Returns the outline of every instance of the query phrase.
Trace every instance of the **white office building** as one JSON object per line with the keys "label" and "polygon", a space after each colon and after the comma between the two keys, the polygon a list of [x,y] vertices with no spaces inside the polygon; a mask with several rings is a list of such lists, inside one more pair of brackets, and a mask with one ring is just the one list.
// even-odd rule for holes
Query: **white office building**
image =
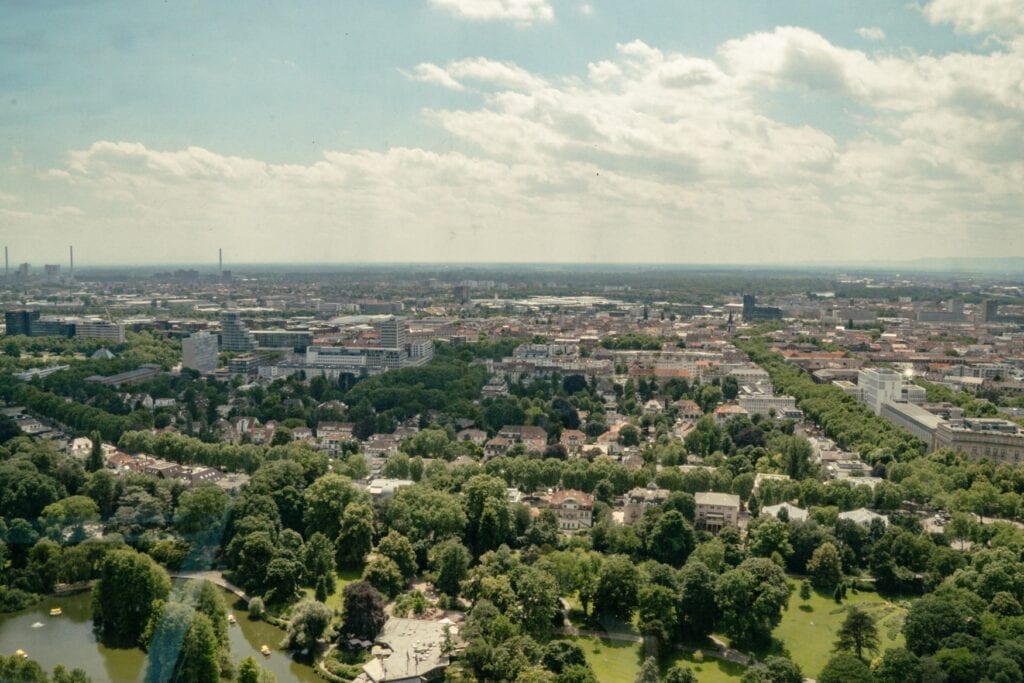
{"label": "white office building", "polygon": [[182,367],[205,373],[211,372],[217,368],[218,362],[218,340],[216,336],[205,331],[199,331],[182,340]]}
{"label": "white office building", "polygon": [[858,385],[861,389],[862,399],[872,410],[876,415],[880,415],[883,403],[899,401],[902,393],[903,378],[900,373],[886,368],[869,368],[858,371]]}

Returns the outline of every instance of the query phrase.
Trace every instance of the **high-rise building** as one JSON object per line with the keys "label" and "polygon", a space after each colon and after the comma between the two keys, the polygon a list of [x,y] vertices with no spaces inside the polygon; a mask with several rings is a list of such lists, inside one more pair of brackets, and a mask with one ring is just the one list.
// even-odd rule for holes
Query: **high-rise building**
{"label": "high-rise building", "polygon": [[998,312],[999,302],[995,300],[987,300],[983,302],[983,322],[994,322],[998,316]]}
{"label": "high-rise building", "polygon": [[32,323],[39,319],[40,315],[39,311],[19,310],[5,312],[6,335],[17,335],[32,336]]}
{"label": "high-rise building", "polygon": [[893,370],[885,368],[869,368],[858,371],[858,385],[861,390],[862,399],[872,410],[876,415],[880,415],[884,403],[897,401],[901,399],[903,379],[901,374]]}
{"label": "high-rise building", "polygon": [[407,329],[404,318],[391,317],[379,324],[380,341],[383,348],[404,350],[406,343]]}
{"label": "high-rise building", "polygon": [[756,306],[756,299],[754,295],[750,294],[745,294],[743,297],[743,302],[742,317],[743,321],[748,322],[754,320],[754,313]]}
{"label": "high-rise building", "polygon": [[251,351],[257,349],[257,344],[255,338],[242,321],[240,313],[236,311],[226,311],[221,314],[221,337],[220,342],[222,351]]}
{"label": "high-rise building", "polygon": [[182,363],[183,367],[196,370],[203,373],[211,372],[217,368],[218,358],[218,341],[216,336],[204,331],[199,331],[182,340]]}

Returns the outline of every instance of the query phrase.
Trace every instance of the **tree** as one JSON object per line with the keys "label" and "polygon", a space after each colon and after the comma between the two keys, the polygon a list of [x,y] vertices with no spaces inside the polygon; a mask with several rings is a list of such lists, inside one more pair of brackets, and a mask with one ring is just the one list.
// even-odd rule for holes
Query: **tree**
{"label": "tree", "polygon": [[335,577],[336,562],[334,545],[326,535],[318,532],[313,534],[305,545],[303,561],[308,581],[315,585],[323,580],[325,584],[325,588],[329,593],[333,593],[336,584]]}
{"label": "tree", "polygon": [[204,485],[189,490],[181,495],[175,515],[175,525],[182,534],[188,535],[212,531],[218,538],[225,524],[227,507],[229,502],[228,494],[221,488],[215,485]]}
{"label": "tree", "polygon": [[623,555],[613,555],[606,559],[600,572],[594,599],[595,609],[600,615],[628,622],[637,604],[640,582],[639,572],[631,560]]}
{"label": "tree", "polygon": [[332,610],[323,603],[307,599],[300,602],[292,608],[285,638],[282,643],[282,647],[294,650],[304,650],[312,648],[325,633],[333,615]]}
{"label": "tree", "polygon": [[980,632],[981,614],[984,609],[984,603],[978,597],[965,591],[949,590],[942,589],[919,599],[912,603],[906,617],[903,630],[906,640],[906,646],[909,651],[919,656],[929,655],[935,652],[945,638],[957,633],[976,635]]}
{"label": "tree", "polygon": [[818,683],[873,683],[873,677],[871,671],[865,663],[852,655],[844,654],[838,654],[828,661],[818,678]]}
{"label": "tree", "polygon": [[154,602],[166,598],[170,590],[170,582],[165,572],[148,556],[124,548],[107,554],[100,569],[100,577],[93,589],[93,617],[94,625],[104,643],[124,646],[136,644],[152,614]]}
{"label": "tree", "polygon": [[670,510],[662,515],[655,524],[647,540],[647,550],[649,556],[657,561],[677,567],[681,567],[695,547],[695,533],[693,528],[680,512],[675,510]]}
{"label": "tree", "polygon": [[220,677],[218,640],[210,621],[205,614],[195,613],[184,639],[174,672],[172,680],[188,681],[198,683],[219,683]]}
{"label": "tree", "polygon": [[418,565],[415,551],[409,539],[395,530],[391,530],[378,544],[377,552],[395,562],[404,577],[408,580],[415,575],[418,569]]}
{"label": "tree", "polygon": [[359,568],[372,548],[373,530],[373,512],[371,507],[363,503],[351,503],[345,509],[341,519],[340,530],[336,541],[337,561],[338,566],[349,568]]}
{"label": "tree", "polygon": [[769,656],[764,661],[755,663],[744,672],[741,683],[802,683],[804,678],[800,669],[795,663],[785,657]]}
{"label": "tree", "polygon": [[276,683],[276,678],[273,673],[262,669],[254,659],[250,656],[243,659],[239,666],[237,674],[237,683]]}
{"label": "tree", "polygon": [[770,637],[772,629],[781,621],[781,613],[788,601],[790,589],[782,569],[766,558],[750,558],[741,563],[738,567],[721,575],[716,582],[716,600],[724,632],[739,643],[745,644],[766,642]]}
{"label": "tree", "polygon": [[279,427],[274,430],[270,445],[273,447],[286,445],[292,442],[293,436],[292,431],[285,427]]}
{"label": "tree", "polygon": [[816,548],[807,564],[806,569],[814,586],[822,590],[832,590],[842,581],[842,560],[838,551],[833,543],[827,542]]}
{"label": "tree", "polygon": [[434,572],[434,585],[438,591],[453,598],[458,597],[460,590],[460,582],[466,578],[471,558],[469,551],[460,543],[453,539],[441,544],[432,550],[430,556],[430,565]]}
{"label": "tree", "polygon": [[369,583],[386,596],[393,597],[399,594],[403,589],[405,582],[401,572],[396,563],[388,557],[376,556],[366,566],[361,579]]}
{"label": "tree", "polygon": [[506,499],[504,480],[483,473],[470,478],[462,488],[464,509],[467,521],[466,538],[468,547],[478,556],[489,550],[493,550],[510,540],[512,529],[512,519]]}
{"label": "tree", "polygon": [[204,580],[200,582],[195,601],[195,610],[207,617],[221,647],[228,647],[227,617],[226,606],[220,590],[210,581]]}
{"label": "tree", "polygon": [[571,666],[587,666],[585,654],[580,646],[576,642],[565,640],[553,640],[546,645],[541,662],[545,668],[556,674],[560,674],[565,669]]}
{"label": "tree", "polygon": [[640,442],[639,438],[640,436],[639,430],[634,425],[626,425],[620,429],[618,435],[618,442],[624,446],[638,446]]}
{"label": "tree", "polygon": [[836,651],[852,651],[858,659],[863,659],[863,652],[877,653],[879,649],[879,639],[875,620],[864,610],[856,606],[849,606],[847,615],[838,632],[838,636],[835,646]]}
{"label": "tree", "polygon": [[644,661],[635,679],[635,683],[659,683],[659,673],[657,661],[654,657],[647,657]]}
{"label": "tree", "polygon": [[671,667],[667,672],[664,678],[664,683],[697,683],[697,678],[693,670],[685,666],[677,664]]}
{"label": "tree", "polygon": [[760,557],[769,557],[774,553],[779,553],[783,558],[791,554],[793,550],[789,542],[789,529],[787,524],[771,515],[759,517],[752,521],[748,529],[747,548],[751,554]]}
{"label": "tree", "polygon": [[365,496],[355,488],[349,478],[337,474],[329,473],[319,478],[302,493],[305,508],[303,519],[307,529],[307,536],[319,531],[329,538],[337,538],[340,530],[343,512],[351,502],[364,500]]}
{"label": "tree", "polygon": [[557,584],[551,575],[533,567],[524,567],[513,573],[513,584],[519,609],[520,623],[525,632],[536,637],[543,637],[549,635],[553,620],[559,609],[559,597]]}
{"label": "tree", "polygon": [[364,581],[357,581],[346,585],[343,590],[344,618],[342,629],[344,634],[351,634],[357,638],[373,641],[381,630],[387,618],[384,612],[384,601],[380,593],[371,585]]}
{"label": "tree", "polygon": [[97,431],[92,431],[89,436],[91,444],[90,453],[86,462],[86,469],[90,472],[95,472],[105,468],[105,458],[104,454],[101,434]]}
{"label": "tree", "polygon": [[875,672],[877,683],[918,683],[921,679],[921,667],[919,658],[911,652],[904,648],[894,648],[884,651],[880,664]]}
{"label": "tree", "polygon": [[694,640],[701,640],[712,632],[715,627],[718,612],[715,600],[715,583],[716,575],[702,562],[691,559],[680,572],[677,611],[678,623],[685,637]]}
{"label": "tree", "polygon": [[674,632],[677,625],[676,596],[673,590],[663,585],[655,584],[646,584],[640,587],[638,595],[638,603],[639,621],[645,633],[653,635],[662,640],[667,640],[670,634]]}

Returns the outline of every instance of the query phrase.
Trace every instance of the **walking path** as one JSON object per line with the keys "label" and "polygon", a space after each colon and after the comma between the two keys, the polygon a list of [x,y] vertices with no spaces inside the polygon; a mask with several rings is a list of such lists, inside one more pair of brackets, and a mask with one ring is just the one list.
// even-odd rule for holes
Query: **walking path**
{"label": "walking path", "polygon": [[226,580],[220,571],[210,570],[204,571],[182,571],[168,573],[171,578],[195,580],[207,580],[231,592],[243,600],[247,603],[250,601],[250,597],[245,593],[243,589]]}

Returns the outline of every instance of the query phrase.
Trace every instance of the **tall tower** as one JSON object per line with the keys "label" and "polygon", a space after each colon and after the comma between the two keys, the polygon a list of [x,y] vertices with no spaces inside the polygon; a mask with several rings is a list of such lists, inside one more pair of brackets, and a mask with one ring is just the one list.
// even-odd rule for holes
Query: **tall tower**
{"label": "tall tower", "polygon": [[219,276],[223,278],[223,263],[222,248],[218,248],[219,270]]}
{"label": "tall tower", "polygon": [[9,270],[9,259],[8,248],[5,244],[4,250],[5,254],[5,279],[9,279],[10,275]]}
{"label": "tall tower", "polygon": [[69,276],[72,280],[74,277],[74,262],[73,245],[69,245]]}

